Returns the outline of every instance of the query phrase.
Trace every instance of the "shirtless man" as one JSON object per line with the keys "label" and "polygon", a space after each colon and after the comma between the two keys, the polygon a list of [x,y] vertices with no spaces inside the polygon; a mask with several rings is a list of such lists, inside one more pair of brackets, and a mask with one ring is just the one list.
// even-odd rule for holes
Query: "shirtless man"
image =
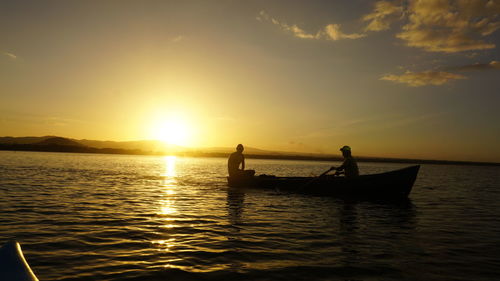
{"label": "shirtless man", "polygon": [[[244,148],[242,144],[238,144],[236,148],[236,152],[232,153],[229,157],[228,162],[228,172],[230,177],[240,177],[244,176],[251,177],[255,174],[255,170],[245,170],[245,159],[243,153]],[[241,164],[241,168],[240,170],[240,166]]]}

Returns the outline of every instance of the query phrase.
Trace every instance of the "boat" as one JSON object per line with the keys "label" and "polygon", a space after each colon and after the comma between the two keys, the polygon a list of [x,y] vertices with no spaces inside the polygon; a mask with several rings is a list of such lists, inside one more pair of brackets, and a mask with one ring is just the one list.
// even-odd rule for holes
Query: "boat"
{"label": "boat", "polygon": [[33,272],[27,262],[23,255],[21,247],[19,243],[15,241],[9,241],[0,248],[0,280],[17,281],[38,281],[38,279]]}
{"label": "boat", "polygon": [[420,166],[416,165],[400,169],[383,173],[363,175],[353,178],[331,175],[316,177],[279,177],[271,175],[262,175],[250,177],[228,177],[228,187],[250,187],[270,189],[277,189],[281,191],[287,191],[311,194],[315,195],[361,199],[401,199],[408,198],[417,176]]}

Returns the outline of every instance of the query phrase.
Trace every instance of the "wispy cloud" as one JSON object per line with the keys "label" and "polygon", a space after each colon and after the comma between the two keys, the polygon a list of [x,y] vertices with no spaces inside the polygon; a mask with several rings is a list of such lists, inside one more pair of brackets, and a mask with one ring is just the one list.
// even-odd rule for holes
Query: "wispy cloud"
{"label": "wispy cloud", "polygon": [[500,62],[496,61],[492,61],[488,63],[480,63],[444,68],[440,71],[429,71],[415,72],[407,71],[401,75],[386,74],[380,79],[399,83],[403,83],[413,87],[416,87],[428,85],[442,85],[450,81],[460,79],[466,79],[467,77],[461,74],[451,73],[454,72],[462,72],[481,71],[500,70]]}
{"label": "wispy cloud", "polygon": [[174,43],[177,43],[183,41],[185,38],[185,36],[181,35],[179,35],[175,37],[170,40]]}
{"label": "wispy cloud", "polygon": [[403,14],[403,9],[398,2],[380,1],[375,3],[375,6],[373,12],[364,16],[362,19],[364,21],[369,21],[369,24],[366,26],[365,31],[381,31],[389,29],[391,24],[401,18]]}
{"label": "wispy cloud", "polygon": [[381,80],[385,80],[400,83],[406,84],[413,87],[417,87],[429,85],[433,85],[437,86],[442,85],[448,82],[453,80],[466,79],[464,75],[441,71],[432,71],[414,72],[408,71],[401,75],[397,75],[389,74],[382,77]]}
{"label": "wispy cloud", "polygon": [[500,62],[498,61],[492,61],[489,63],[479,63],[454,67],[450,67],[447,69],[454,71],[464,71],[462,72],[471,71],[477,71],[496,70],[494,69],[499,70],[500,68]]}
{"label": "wispy cloud", "polygon": [[285,31],[291,33],[296,37],[304,39],[320,39],[321,34],[320,36],[319,32],[315,34],[308,33],[296,25],[289,25],[285,23],[283,23],[272,17],[264,11],[261,11],[257,17],[257,20],[264,22],[264,21],[268,21],[278,26]]}
{"label": "wispy cloud", "polygon": [[329,24],[325,26],[319,30],[315,33],[309,33],[302,29],[302,28],[295,24],[290,25],[279,21],[268,14],[264,11],[261,11],[257,17],[257,20],[262,21],[267,21],[272,23],[278,26],[283,30],[292,34],[293,36],[304,39],[329,40],[335,41],[343,39],[358,39],[366,36],[365,34],[355,33],[348,34],[341,31],[341,24]]}
{"label": "wispy cloud", "polygon": [[326,38],[331,40],[350,39],[358,39],[366,36],[366,34],[354,33],[349,34],[343,33],[340,29],[341,25],[339,24],[330,24],[324,27],[324,34],[326,34]]}
{"label": "wispy cloud", "polygon": [[[472,0],[468,1],[436,0],[425,0],[391,1],[383,0],[375,3],[373,11],[361,17],[362,21],[367,22],[364,32],[370,31],[374,32],[388,30],[393,22],[406,22],[395,36],[404,41],[407,46],[420,48],[430,52],[454,53],[458,52],[491,49],[497,46],[493,43],[485,41],[485,38],[500,29],[500,1],[494,0]],[[278,26],[283,30],[290,33],[296,37],[304,39],[322,39],[327,40],[358,39],[366,36],[366,33],[345,33],[341,31],[341,25],[336,23],[329,24],[321,28],[316,32],[308,32],[295,24],[288,24],[278,20],[262,10],[256,18],[261,21],[268,21]]]}
{"label": "wispy cloud", "polygon": [[[388,30],[397,23],[398,29],[395,33],[395,37],[403,40],[406,46],[418,48],[427,52],[453,53],[464,52],[467,57],[474,58],[480,51],[496,48],[495,44],[487,41],[488,37],[500,29],[500,0],[409,0],[405,1],[397,0],[382,0],[375,3],[371,12],[361,17],[361,21],[367,23],[362,33],[344,33],[341,29],[341,25],[336,23],[329,24],[321,28],[316,32],[308,32],[295,24],[288,24],[278,20],[262,10],[256,19],[263,22],[270,22],[296,37],[304,39],[327,40],[357,39],[365,37],[367,33]],[[468,79],[463,75],[455,72],[477,71],[499,69],[499,62],[494,60],[489,63],[480,63],[455,67],[432,67],[433,70],[415,71],[407,71],[402,74],[391,74],[383,75],[380,79],[404,84],[414,87],[429,85],[440,86],[455,80]]]}
{"label": "wispy cloud", "polygon": [[18,58],[17,57],[15,54],[8,52],[3,52],[2,54],[14,60]]}

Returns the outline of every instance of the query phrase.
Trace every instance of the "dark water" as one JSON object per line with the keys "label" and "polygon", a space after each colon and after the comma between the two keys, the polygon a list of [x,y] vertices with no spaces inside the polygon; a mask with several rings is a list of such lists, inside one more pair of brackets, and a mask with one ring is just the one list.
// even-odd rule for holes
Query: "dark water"
{"label": "dark water", "polygon": [[[0,152],[0,243],[15,238],[22,244],[26,257],[40,280],[498,280],[500,276],[500,168],[489,167],[423,165],[409,201],[395,205],[370,202],[346,202],[335,199],[259,190],[231,190],[226,185],[226,159],[218,159],[15,152]],[[281,161],[249,159],[247,165],[261,173],[281,175],[317,175],[335,163]],[[364,173],[389,171],[406,165],[361,163],[360,170]]]}

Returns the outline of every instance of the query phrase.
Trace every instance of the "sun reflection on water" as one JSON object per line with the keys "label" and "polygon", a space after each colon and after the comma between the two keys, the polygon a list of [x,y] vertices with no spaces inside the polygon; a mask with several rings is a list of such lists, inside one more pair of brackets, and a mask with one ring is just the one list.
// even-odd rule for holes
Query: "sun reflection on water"
{"label": "sun reflection on water", "polygon": [[164,199],[160,200],[160,214],[165,216],[172,215],[176,213],[175,202],[175,197],[177,184],[176,175],[177,177],[176,168],[176,162],[177,158],[174,156],[164,156],[165,167],[164,172],[162,175],[164,177],[163,184]]}
{"label": "sun reflection on water", "polygon": [[175,180],[176,172],[176,163],[177,157],[175,156],[166,156],[164,157],[165,163],[165,170],[163,176],[165,176],[167,178],[174,178]]}
{"label": "sun reflection on water", "polygon": [[178,178],[179,176],[179,158],[172,156],[167,156],[162,159],[162,166],[161,175],[162,179],[157,208],[157,212],[154,218],[155,222],[155,238],[151,240],[152,246],[159,256],[156,261],[161,267],[182,270],[188,272],[207,272],[240,268],[241,263],[225,263],[207,266],[208,265],[193,263],[193,259],[184,256],[181,252],[186,251],[194,253],[209,253],[212,255],[223,255],[226,250],[216,249],[212,249],[203,245],[209,240],[223,243],[227,240],[227,236],[221,236],[206,234],[196,234],[194,238],[193,235],[183,234],[176,229],[196,228],[200,224],[206,224],[201,222],[190,223],[191,218],[186,218],[186,214],[182,204],[186,194],[185,186],[179,186]]}
{"label": "sun reflection on water", "polygon": [[[160,192],[161,198],[158,203],[159,205],[158,216],[155,218],[161,222],[157,233],[161,236],[151,242],[158,251],[168,255],[176,245],[179,242],[173,237],[169,237],[169,235],[161,235],[169,232],[168,229],[176,227],[175,218],[178,213],[176,206],[176,200],[178,183],[177,182],[177,172],[176,168],[177,160],[176,156],[165,156],[163,159],[163,170],[161,174],[163,179],[161,185],[161,190]],[[175,267],[173,264],[177,262],[181,262],[181,260],[177,258],[167,258],[162,261],[164,267]]]}

